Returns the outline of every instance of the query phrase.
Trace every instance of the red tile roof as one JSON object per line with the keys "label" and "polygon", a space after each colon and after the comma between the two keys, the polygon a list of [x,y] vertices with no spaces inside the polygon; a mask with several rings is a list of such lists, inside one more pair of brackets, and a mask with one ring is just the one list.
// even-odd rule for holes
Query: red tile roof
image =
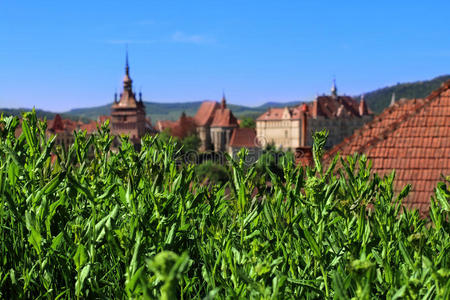
{"label": "red tile roof", "polygon": [[236,118],[235,117],[232,113],[230,109],[226,108],[218,108],[220,109],[216,109],[215,113],[214,118],[211,124],[211,127],[238,127],[238,123]]}
{"label": "red tile roof", "polygon": [[[308,104],[308,117],[316,118],[319,116],[331,119],[334,118],[360,117],[360,116],[372,114],[363,98],[359,103],[350,96],[318,96],[314,101]],[[301,119],[301,108],[302,104],[295,107],[275,108],[269,108],[268,110],[256,119],[260,121],[269,120],[296,119]]]}
{"label": "red tile roof", "polygon": [[186,116],[183,112],[178,121],[158,121],[156,124],[158,130],[161,131],[168,129],[170,133],[170,135],[181,138],[181,139],[186,137],[192,134],[196,131],[196,126],[194,118]]}
{"label": "red tile roof", "polygon": [[258,144],[256,140],[256,133],[255,129],[251,128],[237,128],[235,129],[234,129],[231,137],[229,145],[232,147],[244,147],[249,148],[258,147]]}
{"label": "red tile roof", "polygon": [[257,118],[258,121],[271,120],[282,120],[285,113],[288,114],[285,116],[289,119],[300,119],[301,117],[300,106],[295,107],[275,108],[270,108],[264,113]]}
{"label": "red tile roof", "polygon": [[98,121],[101,125],[102,124],[105,122],[107,121],[105,120],[110,120],[111,123],[111,116],[102,115],[98,117]]}
{"label": "red tile roof", "polygon": [[408,183],[412,184],[412,190],[407,200],[407,205],[420,209],[423,214],[428,211],[430,198],[437,183],[441,178],[441,174],[445,176],[450,175],[450,81],[446,81],[441,88],[433,92],[425,99],[401,100],[391,107],[386,108],[381,114],[355,132],[351,137],[347,138],[340,144],[331,149],[325,156],[326,161],[339,152],[343,155],[350,155],[356,152],[366,154],[369,159],[373,161],[373,171],[383,175],[394,169],[396,170],[395,191],[399,191]]}
{"label": "red tile roof", "polygon": [[79,128],[79,129],[83,131],[86,130],[88,134],[94,133],[97,132],[97,126],[99,126],[102,124],[98,124],[96,121],[92,121],[89,123],[80,125]]}
{"label": "red tile roof", "polygon": [[215,113],[215,109],[219,108],[219,104],[217,102],[213,101],[204,101],[199,108],[194,118],[195,122],[197,126],[209,126],[213,120]]}
{"label": "red tile roof", "polygon": [[169,129],[175,126],[176,122],[168,120],[159,120],[156,122],[156,126],[157,130],[161,132],[167,129]]}

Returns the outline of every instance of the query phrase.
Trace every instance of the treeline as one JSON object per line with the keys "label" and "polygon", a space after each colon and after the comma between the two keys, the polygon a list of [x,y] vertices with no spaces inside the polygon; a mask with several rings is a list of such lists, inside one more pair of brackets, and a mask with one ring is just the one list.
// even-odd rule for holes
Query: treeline
{"label": "treeline", "polygon": [[[424,81],[420,81],[408,83],[399,83],[396,85],[383,88],[370,92],[364,95],[366,101],[371,110],[372,110],[376,113],[380,113],[385,108],[389,106],[392,98],[392,94],[395,93],[396,100],[403,98],[411,99],[416,98],[423,98],[427,96],[434,90],[438,89],[442,83],[450,79],[450,75],[443,75],[430,80]],[[360,96],[357,96],[356,99],[359,100]]]}

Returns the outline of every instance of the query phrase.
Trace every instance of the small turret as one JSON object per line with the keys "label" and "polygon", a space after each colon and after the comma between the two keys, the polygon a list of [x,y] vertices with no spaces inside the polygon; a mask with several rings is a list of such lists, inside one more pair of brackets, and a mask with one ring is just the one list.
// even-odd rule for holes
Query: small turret
{"label": "small turret", "polygon": [[221,102],[221,108],[222,110],[226,108],[226,100],[224,92],[223,95]]}
{"label": "small turret", "polygon": [[396,97],[395,92],[393,92],[391,97],[391,101],[390,106],[391,106],[395,105],[396,99]]}
{"label": "small turret", "polygon": [[368,110],[367,105],[364,99],[364,94],[362,94],[361,97],[359,105],[359,115],[362,116],[366,115],[368,114]]}
{"label": "small turret", "polygon": [[337,90],[336,83],[336,79],[333,79],[333,84],[331,90],[331,94],[333,97],[337,97]]}

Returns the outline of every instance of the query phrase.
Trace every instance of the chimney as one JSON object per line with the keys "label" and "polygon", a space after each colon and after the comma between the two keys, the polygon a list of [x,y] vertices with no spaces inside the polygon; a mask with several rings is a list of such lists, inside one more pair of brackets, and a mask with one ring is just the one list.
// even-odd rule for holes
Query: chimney
{"label": "chimney", "polygon": [[317,117],[319,113],[318,110],[318,97],[316,97],[316,98],[313,102],[312,113],[312,117],[315,118]]}
{"label": "chimney", "polygon": [[307,128],[307,118],[308,106],[304,103],[301,108],[302,116],[302,123],[301,142],[301,147],[305,147],[306,146]]}
{"label": "chimney", "polygon": [[364,95],[362,95],[361,98],[359,105],[359,115],[362,116],[367,115],[368,113],[368,109],[364,99]]}
{"label": "chimney", "polygon": [[301,145],[295,149],[295,160],[296,164],[300,164],[306,166],[306,165],[311,166],[313,165],[313,161],[312,148],[308,146],[306,146],[307,128],[307,118],[308,106],[304,103],[301,108],[302,120],[301,144]]}
{"label": "chimney", "polygon": [[393,92],[391,97],[391,101],[390,106],[394,106],[396,101],[396,97],[395,92]]}

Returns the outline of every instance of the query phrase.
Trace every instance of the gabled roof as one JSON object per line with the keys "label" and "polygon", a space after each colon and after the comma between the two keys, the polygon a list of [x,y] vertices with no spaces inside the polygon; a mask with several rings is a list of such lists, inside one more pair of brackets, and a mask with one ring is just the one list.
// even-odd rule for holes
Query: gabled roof
{"label": "gabled roof", "polygon": [[231,137],[229,145],[232,147],[244,147],[249,148],[258,147],[258,144],[256,138],[256,133],[255,129],[251,128],[237,128],[235,129],[234,129]]}
{"label": "gabled roof", "polygon": [[[373,114],[367,106],[367,105],[363,99],[359,102],[348,96],[327,96],[319,96],[312,102],[308,104],[308,117],[316,118],[319,117],[324,117],[329,119],[340,118],[346,118],[359,117]],[[301,109],[302,104],[297,105],[299,106],[280,108],[270,108],[264,113],[257,118],[257,121],[279,120],[288,119],[293,120],[302,118]],[[288,110],[290,117],[286,118],[286,110]]]}
{"label": "gabled roof", "polygon": [[295,107],[274,108],[270,108],[264,113],[257,118],[257,121],[272,120],[280,120],[285,119],[282,117],[286,114],[285,113],[287,109],[291,117],[289,119],[293,120],[294,119],[301,119],[300,106]]}
{"label": "gabled roof", "polygon": [[204,101],[199,108],[194,118],[195,122],[197,126],[209,126],[213,120],[215,113],[215,109],[219,108],[219,104],[217,102],[213,101]]}
{"label": "gabled roof", "polygon": [[441,179],[441,174],[445,176],[450,175],[450,80],[443,84],[441,88],[433,92],[425,99],[400,100],[392,106],[387,108],[378,116],[358,130],[351,136],[330,150],[325,156],[325,160],[330,160],[338,151],[342,155],[351,155],[356,152],[365,153],[368,158],[373,161],[373,171],[383,175],[394,169],[396,170],[395,191],[399,191],[408,183],[412,184],[412,190],[407,200],[407,205],[419,208],[423,214],[428,211],[431,196],[436,185]]}
{"label": "gabled roof", "polygon": [[211,127],[238,127],[238,123],[236,118],[235,117],[232,113],[230,109],[226,108],[218,108],[220,109],[216,109],[215,113],[214,118],[211,124]]}
{"label": "gabled roof", "polygon": [[56,114],[54,119],[50,120],[47,121],[47,130],[54,133],[67,131],[65,132],[73,132],[73,131],[78,129],[79,125],[78,122],[73,121],[69,119],[62,119],[62,117],[58,114]]}
{"label": "gabled roof", "polygon": [[312,104],[310,104],[310,116],[314,118],[320,116],[325,117],[330,119],[340,117],[360,117],[359,108],[359,102],[355,101],[352,97],[348,96],[339,96],[335,97],[331,96],[318,96]]}

